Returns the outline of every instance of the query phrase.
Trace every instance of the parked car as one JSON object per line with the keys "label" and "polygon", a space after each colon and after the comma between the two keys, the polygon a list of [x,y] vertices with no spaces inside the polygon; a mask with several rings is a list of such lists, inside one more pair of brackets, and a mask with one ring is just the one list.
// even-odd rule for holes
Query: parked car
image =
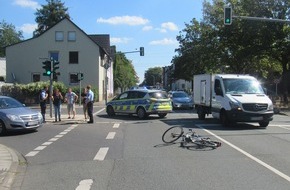
{"label": "parked car", "polygon": [[0,96],[0,134],[2,135],[6,133],[7,131],[18,130],[36,130],[37,128],[42,126],[43,120],[41,113],[35,110],[29,109],[31,108],[26,107],[18,101],[13,98],[5,96]]}
{"label": "parked car", "polygon": [[117,113],[126,114],[136,114],[141,120],[152,114],[157,114],[160,118],[164,118],[166,115],[172,111],[171,101],[168,97],[166,92],[159,90],[152,90],[136,89],[134,90],[130,90],[122,93],[106,104],[106,111],[109,116],[113,116]]}
{"label": "parked car", "polygon": [[193,101],[192,97],[187,94],[186,92],[182,91],[172,91],[170,96],[172,101],[172,108],[175,109],[182,108],[193,109]]}

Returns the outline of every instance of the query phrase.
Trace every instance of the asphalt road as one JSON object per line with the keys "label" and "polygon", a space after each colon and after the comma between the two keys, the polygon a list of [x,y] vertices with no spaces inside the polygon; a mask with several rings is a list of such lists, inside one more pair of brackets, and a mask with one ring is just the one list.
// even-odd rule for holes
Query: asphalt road
{"label": "asphalt road", "polygon": [[[133,116],[116,116],[110,119],[103,111],[96,115],[94,124],[88,124],[84,122],[74,123],[48,123],[36,132],[30,133],[17,132],[0,138],[0,143],[12,148],[24,155],[27,160],[22,173],[18,176],[17,181],[21,186],[21,190],[37,189],[42,190],[58,190],[62,189],[93,190],[164,189],[168,190],[187,189],[234,190],[257,189],[270,190],[274,189],[285,190],[290,190],[290,121],[288,116],[275,115],[274,120],[267,129],[258,128],[257,125],[241,124],[231,128],[226,128],[220,125],[217,120],[209,118],[204,121],[199,121],[196,114],[188,110],[182,110],[169,114],[165,119],[159,119],[156,115],[144,120],[140,120]],[[193,128],[199,135],[208,137],[222,142],[222,146],[216,149],[204,149],[193,146],[186,148],[180,147],[180,143],[170,144],[164,144],[161,139],[163,132],[171,126],[181,126],[185,128]],[[94,111],[100,111],[100,107]]]}

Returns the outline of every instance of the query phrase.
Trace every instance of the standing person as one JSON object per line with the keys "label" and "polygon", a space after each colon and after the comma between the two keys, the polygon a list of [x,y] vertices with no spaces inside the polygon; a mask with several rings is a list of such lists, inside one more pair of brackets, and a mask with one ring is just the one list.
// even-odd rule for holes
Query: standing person
{"label": "standing person", "polygon": [[88,112],[89,119],[88,123],[94,123],[93,114],[93,110],[94,94],[92,90],[91,91],[91,86],[89,85],[86,87],[87,89],[86,103]]}
{"label": "standing person", "polygon": [[59,89],[56,88],[54,91],[53,96],[52,94],[52,99],[54,107],[55,115],[55,122],[57,122],[57,118],[58,118],[60,122],[61,120],[61,105],[63,97],[59,90]]}
{"label": "standing person", "polygon": [[83,106],[83,110],[85,119],[86,122],[87,118],[87,107],[86,103],[87,89],[85,88],[83,88],[83,92],[81,94],[82,102]]}
{"label": "standing person", "polygon": [[73,93],[71,88],[70,88],[69,88],[67,93],[65,95],[65,102],[67,102],[68,115],[69,115],[68,119],[72,118],[71,117],[71,113],[72,111],[73,115],[72,119],[74,119],[76,114],[75,107],[75,102],[77,102],[78,98],[78,97],[74,92]]}
{"label": "standing person", "polygon": [[44,87],[41,91],[39,95],[40,104],[41,112],[43,119],[43,123],[46,123],[45,117],[46,111],[46,102],[48,98],[48,92],[47,94],[48,88],[49,87],[45,86]]}

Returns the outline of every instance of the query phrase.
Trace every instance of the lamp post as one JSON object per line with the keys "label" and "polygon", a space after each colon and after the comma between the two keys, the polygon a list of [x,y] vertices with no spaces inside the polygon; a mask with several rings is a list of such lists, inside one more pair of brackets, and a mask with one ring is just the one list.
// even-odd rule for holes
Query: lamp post
{"label": "lamp post", "polygon": [[107,97],[108,83],[108,79],[107,72],[111,65],[111,59],[107,56],[105,56],[105,63],[103,67],[104,67],[106,71],[105,82],[105,103],[107,103]]}

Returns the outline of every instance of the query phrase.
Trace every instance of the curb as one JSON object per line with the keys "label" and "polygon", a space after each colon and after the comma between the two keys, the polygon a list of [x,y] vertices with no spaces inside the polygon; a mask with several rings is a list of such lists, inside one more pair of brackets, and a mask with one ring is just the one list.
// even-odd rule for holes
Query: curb
{"label": "curb", "polygon": [[2,169],[2,177],[3,175],[0,185],[0,189],[7,190],[11,189],[12,185],[16,188],[20,188],[20,186],[24,177],[24,174],[26,170],[27,164],[25,157],[16,151],[2,144],[0,144],[0,149],[4,150],[2,152],[6,151],[6,155],[2,155],[2,159],[0,156],[0,164],[1,162],[4,164],[1,169],[0,167],[0,172]]}

